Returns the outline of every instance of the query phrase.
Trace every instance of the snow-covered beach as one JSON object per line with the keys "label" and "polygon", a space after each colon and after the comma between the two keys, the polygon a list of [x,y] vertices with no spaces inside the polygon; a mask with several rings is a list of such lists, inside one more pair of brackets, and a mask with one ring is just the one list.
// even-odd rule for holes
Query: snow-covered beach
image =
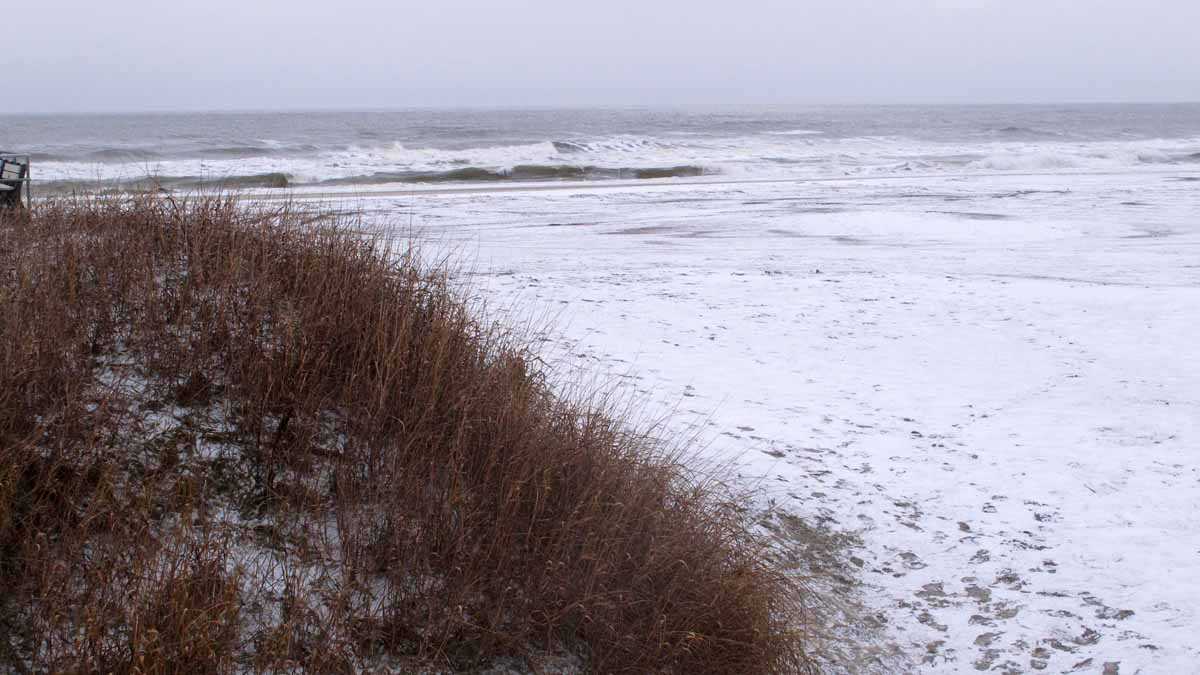
{"label": "snow-covered beach", "polygon": [[557,317],[556,342],[548,348],[590,371],[614,374],[676,414],[678,428],[699,422],[712,451],[743,462],[745,478],[759,482],[779,507],[861,541],[849,553],[868,606],[884,620],[884,636],[902,652],[906,669],[925,671],[1189,672],[1200,660],[1193,638],[1200,625],[1200,467],[1195,460],[1200,430],[1200,201],[1195,173],[1181,172],[956,176],[759,184],[596,186],[550,190],[345,196],[344,205],[362,209],[371,219],[455,248],[474,260],[471,284],[499,305]]}
{"label": "snow-covered beach", "polygon": [[1200,675],[1200,0],[645,1],[199,2],[15,0],[1,10],[0,111],[0,673],[383,673],[443,675]]}
{"label": "snow-covered beach", "polygon": [[658,110],[426,111],[15,117],[7,127],[34,156],[35,176],[44,191],[162,186],[179,190],[240,187],[250,199],[297,199],[355,214],[400,240],[416,234],[429,254],[452,252],[463,270],[459,280],[510,322],[554,326],[544,337],[547,355],[568,374],[621,381],[643,401],[647,420],[670,414],[670,431],[697,436],[716,461],[736,461],[746,485],[761,488],[763,503],[839,537],[841,562],[866,610],[852,642],[874,633],[847,671],[1200,673],[1200,431],[1200,106],[1186,104],[1113,106],[851,106]]}

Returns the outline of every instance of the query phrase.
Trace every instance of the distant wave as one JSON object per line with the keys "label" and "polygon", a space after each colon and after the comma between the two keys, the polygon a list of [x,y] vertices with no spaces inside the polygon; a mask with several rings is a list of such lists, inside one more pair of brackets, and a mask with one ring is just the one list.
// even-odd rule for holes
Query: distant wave
{"label": "distant wave", "polygon": [[69,161],[73,158],[66,156],[53,153],[41,152],[33,152],[29,154],[31,161],[35,163],[42,162],[62,162]]}
{"label": "distant wave", "polygon": [[150,150],[126,148],[103,148],[98,150],[92,151],[83,156],[83,159],[95,162],[107,163],[144,161],[161,159],[161,155]]}
{"label": "distant wave", "polygon": [[571,154],[585,152],[587,151],[587,147],[582,143],[573,141],[553,141],[552,144],[556,151],[565,154]]}
{"label": "distant wave", "polygon": [[766,132],[769,134],[767,135],[784,136],[811,136],[824,135],[825,132],[819,130],[803,129],[794,129],[792,130],[787,130]]}
{"label": "distant wave", "polygon": [[206,148],[193,153],[181,153],[183,159],[193,155],[203,158],[224,159],[233,159],[290,155],[316,154],[322,149],[314,145],[276,146],[234,145],[226,147]]}
{"label": "distant wave", "polygon": [[372,185],[394,183],[418,184],[423,183],[468,183],[573,180],[652,179],[700,176],[716,172],[698,166],[685,165],[668,167],[612,168],[567,165],[519,165],[506,170],[499,170],[477,167],[468,167],[438,172],[377,172],[372,174],[337,178],[320,181],[316,185]]}
{"label": "distant wave", "polygon": [[555,151],[561,154],[596,153],[617,153],[628,154],[675,147],[679,144],[656,138],[623,135],[590,140],[555,140],[550,143]]}
{"label": "distant wave", "polygon": [[168,176],[142,177],[129,180],[60,180],[42,181],[37,184],[38,190],[54,194],[87,193],[172,191],[185,190],[225,189],[232,190],[251,188],[286,188],[292,185],[292,176],[282,173],[253,174],[212,177],[188,176]]}
{"label": "distant wave", "polygon": [[262,188],[285,188],[291,186],[293,178],[289,174],[278,172],[231,176],[216,178],[184,178],[178,181],[177,186],[185,188],[212,187],[245,188],[251,187]]}
{"label": "distant wave", "polygon": [[1007,152],[987,156],[968,165],[970,168],[1000,171],[1020,171],[1070,169],[1082,167],[1083,158],[1076,156],[1048,151],[1035,151],[1033,152]]}
{"label": "distant wave", "polygon": [[[147,174],[163,175],[158,184],[168,188],[215,185],[265,187],[316,185],[371,185],[387,183],[465,183],[672,178],[719,174],[732,178],[766,178],[912,175],[917,173],[990,172],[1129,171],[1200,165],[1200,137],[1087,143],[1014,138],[1006,140],[938,142],[896,137],[839,138],[798,133],[808,128],[773,132],[755,132],[742,136],[657,137],[628,134],[505,143],[474,142],[466,147],[410,147],[398,142],[337,146],[292,139],[283,142],[229,135],[197,151],[180,144],[150,150],[95,144],[70,147],[51,145],[35,148],[35,179],[106,181],[105,185],[129,185]],[[1015,126],[1017,135],[1029,129]]]}
{"label": "distant wave", "polygon": [[675,166],[677,167],[662,168],[635,169],[634,174],[635,178],[642,179],[649,179],[675,177],[693,177],[703,175],[707,172],[703,167],[693,166]]}
{"label": "distant wave", "polygon": [[256,146],[228,146],[230,147],[209,148],[203,149],[194,154],[202,158],[233,159],[270,156],[276,152],[274,149]]}
{"label": "distant wave", "polygon": [[37,189],[56,194],[77,193],[176,191],[215,189],[282,188],[308,186],[384,185],[394,183],[414,184],[522,182],[575,180],[580,181],[624,179],[643,180],[701,176],[714,172],[698,166],[611,168],[565,165],[519,165],[506,170],[497,170],[479,167],[466,167],[440,172],[379,172],[314,181],[303,181],[290,174],[278,172],[220,176],[159,176],[117,180],[55,180],[39,182]]}
{"label": "distant wave", "polygon": [[1029,127],[1010,125],[993,130],[997,133],[1008,136],[1027,136],[1043,138],[1048,138],[1059,137],[1063,135],[1061,132],[1049,131]]}
{"label": "distant wave", "polygon": [[1140,165],[1174,165],[1200,162],[1200,152],[1187,153],[1154,147],[1115,147],[1105,148],[1038,146],[1032,146],[1026,149],[1009,150],[988,155],[968,164],[969,168],[1007,171],[1022,170],[1097,169],[1118,169],[1134,167]]}

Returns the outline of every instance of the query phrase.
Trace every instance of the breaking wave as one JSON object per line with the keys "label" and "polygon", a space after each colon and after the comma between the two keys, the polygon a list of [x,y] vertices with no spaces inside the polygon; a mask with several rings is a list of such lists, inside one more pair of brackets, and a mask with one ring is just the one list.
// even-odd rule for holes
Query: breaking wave
{"label": "breaking wave", "polygon": [[1006,150],[988,155],[967,164],[968,168],[1002,171],[1039,171],[1072,169],[1085,170],[1117,170],[1146,166],[1161,165],[1168,166],[1200,162],[1200,152],[1181,152],[1178,148],[1128,145],[1129,146],[1089,147],[1069,146],[1065,147],[1045,146],[1034,146],[1027,149]]}
{"label": "breaking wave", "polygon": [[225,159],[233,159],[276,156],[281,155],[298,155],[317,152],[321,149],[312,145],[305,145],[289,147],[279,147],[248,145],[237,145],[225,147],[207,148],[200,150],[194,154],[202,158]]}
{"label": "breaking wave", "polygon": [[437,172],[382,172],[322,180],[316,185],[379,185],[393,183],[417,184],[458,183],[475,183],[535,181],[639,179],[653,179],[694,177],[716,173],[703,167],[686,165],[669,167],[613,168],[567,165],[518,165],[510,169],[500,170],[477,167],[469,167]]}
{"label": "breaking wave", "polygon": [[123,148],[102,148],[88,153],[82,157],[93,162],[107,163],[145,161],[161,159],[161,155],[153,151],[143,149]]}
{"label": "breaking wave", "polygon": [[65,194],[78,193],[91,194],[118,191],[142,192],[204,190],[234,190],[252,188],[287,188],[293,185],[292,176],[284,173],[270,173],[211,177],[189,176],[146,176],[132,179],[88,180],[54,180],[38,182],[38,189],[52,194]]}
{"label": "breaking wave", "polygon": [[357,186],[398,184],[476,184],[480,183],[574,181],[630,179],[643,180],[694,177],[716,173],[703,167],[686,165],[669,167],[613,168],[565,165],[518,165],[510,169],[498,170],[479,167],[468,167],[436,172],[415,171],[381,172],[316,180],[305,180],[288,173],[274,172],[213,177],[197,176],[160,176],[102,180],[52,180],[39,182],[39,189],[55,194],[78,193],[101,193],[113,191],[149,192],[218,189],[235,190],[255,188],[276,189],[311,186]]}
{"label": "breaking wave", "polygon": [[1004,133],[1006,139],[931,141],[899,136],[839,137],[807,128],[749,132],[743,135],[668,132],[661,135],[616,134],[591,136],[547,133],[552,140],[434,140],[432,148],[379,139],[368,143],[351,136],[324,139],[288,138],[284,141],[226,135],[202,146],[188,145],[121,147],[118,143],[65,146],[50,144],[34,148],[35,180],[84,181],[140,185],[146,174],[165,176],[156,183],[174,190],[213,185],[260,188],[411,183],[493,183],[531,181],[581,181],[685,178],[717,174],[736,179],[909,176],[923,173],[1125,171],[1195,169],[1200,163],[1200,137],[1082,142],[1009,138],[1036,132],[1036,127],[995,127],[987,131]]}
{"label": "breaking wave", "polygon": [[565,154],[572,154],[585,152],[589,151],[585,144],[573,141],[553,141],[552,144],[556,151]]}
{"label": "breaking wave", "polygon": [[589,140],[557,140],[550,143],[556,151],[563,154],[592,153],[638,153],[668,149],[680,147],[680,144],[667,141],[663,139],[624,135],[618,135],[605,138]]}

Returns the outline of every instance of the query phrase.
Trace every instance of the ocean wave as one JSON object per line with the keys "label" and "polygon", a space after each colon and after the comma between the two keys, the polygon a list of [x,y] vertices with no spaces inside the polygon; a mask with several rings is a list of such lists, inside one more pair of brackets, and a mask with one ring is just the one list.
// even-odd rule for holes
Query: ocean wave
{"label": "ocean wave", "polygon": [[141,192],[207,190],[235,190],[251,188],[287,188],[294,184],[290,174],[274,172],[268,173],[213,177],[193,176],[144,176],[130,179],[86,180],[71,179],[40,181],[36,185],[39,191],[51,194],[99,194],[115,192]]}
{"label": "ocean wave", "polygon": [[663,139],[625,135],[619,135],[589,140],[557,140],[550,142],[556,152],[563,154],[594,153],[611,153],[626,154],[677,148],[680,144],[667,141]]}
{"label": "ocean wave", "polygon": [[679,177],[694,177],[704,175],[709,172],[703,167],[685,165],[666,168],[635,169],[634,174],[635,178],[642,179],[649,179]]}
{"label": "ocean wave", "polygon": [[[228,159],[238,159],[256,157],[264,157],[276,154],[276,150],[269,148],[257,146],[230,146],[226,147],[206,148],[193,153],[201,158]],[[181,158],[187,158],[186,155]]]}
{"label": "ocean wave", "polygon": [[[351,160],[340,165],[390,172],[437,174],[450,170],[479,167],[500,175],[510,171],[520,180],[523,167],[540,167],[546,179],[569,178],[587,179],[608,177],[609,167],[630,176],[636,167],[704,167],[736,175],[777,176],[782,172],[814,174],[822,172],[910,173],[916,171],[1034,171],[1134,169],[1146,165],[1200,163],[1200,139],[1151,140],[1130,142],[1071,143],[1059,141],[932,143],[903,138],[883,137],[832,138],[812,129],[793,129],[740,137],[706,137],[686,140],[623,135],[594,138],[568,138],[526,144],[473,147],[461,149],[410,148],[397,143],[382,151],[347,152]],[[1039,133],[1030,127],[1012,127],[1014,134]],[[578,168],[549,170],[543,167],[569,166]],[[509,175],[485,180],[514,179]],[[804,138],[801,143],[787,136]]]}
{"label": "ocean wave", "polygon": [[81,158],[87,161],[106,163],[123,163],[139,161],[147,161],[160,159],[161,155],[153,151],[133,148],[102,148],[87,153]]}
{"label": "ocean wave", "polygon": [[1171,146],[1146,145],[1094,146],[1083,145],[1061,146],[1048,145],[1017,149],[1011,149],[993,153],[967,164],[968,168],[1004,171],[1034,171],[1076,169],[1118,170],[1148,165],[1173,165],[1200,162],[1200,152],[1190,153]]}
{"label": "ocean wave", "polygon": [[1080,168],[1085,158],[1052,151],[1032,151],[1030,152],[1009,152],[994,154],[968,164],[968,168],[992,170],[997,171],[1034,171],[1071,169]]}
{"label": "ocean wave", "polygon": [[584,179],[588,177],[593,168],[573,165],[519,165],[501,174],[515,180],[547,180]]}
{"label": "ocean wave", "polygon": [[396,184],[469,184],[502,182],[579,181],[626,179],[646,180],[701,176],[715,172],[698,166],[612,168],[568,165],[519,165],[508,169],[498,170],[481,167],[465,167],[436,172],[420,171],[386,171],[316,180],[300,180],[293,174],[278,172],[215,176],[143,176],[130,178],[91,180],[69,179],[40,181],[37,188],[51,194],[209,190],[237,190],[253,188],[277,189],[308,186],[357,186]]}
{"label": "ocean wave", "polygon": [[44,152],[31,152],[29,155],[31,161],[36,163],[39,162],[62,162],[71,161],[71,157],[59,154]]}
{"label": "ocean wave", "polygon": [[485,146],[456,149],[408,147],[400,141],[381,148],[370,148],[352,147],[347,154],[351,157],[363,157],[369,160],[383,160],[411,171],[434,171],[447,166],[482,166],[498,168],[522,164],[537,164],[550,162],[559,155],[551,141],[533,143]]}
{"label": "ocean wave", "polygon": [[316,185],[376,185],[394,183],[416,184],[427,183],[469,183],[537,181],[634,179],[644,180],[700,176],[716,172],[699,166],[684,165],[668,167],[613,168],[569,165],[518,165],[508,169],[499,170],[480,167],[467,167],[437,172],[377,172],[369,174],[335,178],[318,181]]}
{"label": "ocean wave", "polygon": [[1011,125],[1004,127],[993,129],[994,133],[1006,136],[1022,136],[1044,138],[1053,138],[1062,136],[1062,132],[1044,130],[1030,127]]}
{"label": "ocean wave", "polygon": [[589,151],[586,145],[580,142],[572,141],[553,141],[552,144],[556,151],[563,154],[572,154],[585,152]]}
{"label": "ocean wave", "polygon": [[201,188],[205,187],[228,188],[283,188],[290,187],[293,183],[293,175],[280,172],[269,172],[266,173],[220,177],[214,178],[183,179],[181,183],[182,187]]}
{"label": "ocean wave", "polygon": [[194,155],[200,159],[219,160],[244,160],[253,157],[294,156],[315,155],[322,153],[323,149],[311,144],[284,145],[281,142],[261,145],[229,145],[219,148],[206,148],[188,153],[182,153],[174,154],[175,159],[191,159]]}
{"label": "ocean wave", "polygon": [[[836,176],[895,176],[935,173],[1101,171],[1135,171],[1200,165],[1200,138],[1091,142],[1037,141],[935,142],[889,137],[834,138],[826,136],[787,138],[763,132],[744,136],[706,136],[687,139],[617,135],[506,144],[474,143],[464,148],[418,148],[392,142],[367,147],[316,145],[290,139],[290,143],[228,136],[199,153],[177,147],[155,148],[157,158],[136,149],[97,145],[67,148],[47,144],[35,158],[35,178],[56,180],[101,178],[131,180],[152,173],[206,183],[239,180],[255,188],[281,185],[488,182],[677,178],[719,173],[732,179],[812,178]],[[239,179],[218,179],[211,176],[244,176]],[[68,154],[87,159],[63,158]]]}

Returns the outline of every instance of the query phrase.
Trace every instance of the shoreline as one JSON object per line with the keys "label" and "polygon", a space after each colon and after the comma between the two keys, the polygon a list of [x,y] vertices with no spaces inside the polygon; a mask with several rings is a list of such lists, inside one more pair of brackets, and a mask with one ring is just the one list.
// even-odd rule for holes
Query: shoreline
{"label": "shoreline", "polygon": [[715,187],[803,184],[822,184],[851,182],[895,182],[911,180],[961,180],[1003,178],[1040,178],[1094,176],[1178,176],[1182,178],[1200,178],[1200,170],[1184,171],[1154,169],[1138,171],[1103,171],[1099,170],[1024,172],[938,173],[897,175],[766,178],[719,178],[708,180],[660,180],[535,182],[507,185],[478,186],[467,184],[441,186],[430,184],[417,184],[400,188],[401,183],[383,184],[374,189],[308,190],[302,186],[285,188],[272,192],[233,192],[243,198],[273,201],[292,199],[343,199],[351,197],[381,198],[416,195],[458,195],[515,193],[528,192],[578,192],[636,188]]}
{"label": "shoreline", "polygon": [[[767,486],[770,503],[804,520],[863,541],[852,553],[868,606],[884,618],[889,642],[912,662],[878,671],[958,672],[969,668],[1064,671],[1091,658],[1095,669],[1118,662],[1120,672],[1176,670],[1200,656],[1178,627],[1194,621],[1200,594],[1194,550],[1200,530],[1175,516],[1198,494],[1188,444],[1196,438],[1199,372],[1186,327],[1197,321],[1200,191],[1157,174],[1093,173],[1087,178],[1058,173],[983,177],[911,177],[893,188],[872,180],[812,182],[798,195],[791,181],[681,187],[697,199],[590,190],[584,200],[568,189],[428,194],[415,211],[416,230],[429,240],[478,252],[467,282],[502,308],[528,299],[532,316],[560,315],[567,335],[547,347],[568,355],[580,372],[610,372],[657,396],[660,410],[678,410],[711,441],[711,455],[738,463],[747,482]],[[371,203],[369,223],[384,228],[409,214],[410,199]],[[1155,560],[1167,561],[1175,572],[1146,575]]]}

